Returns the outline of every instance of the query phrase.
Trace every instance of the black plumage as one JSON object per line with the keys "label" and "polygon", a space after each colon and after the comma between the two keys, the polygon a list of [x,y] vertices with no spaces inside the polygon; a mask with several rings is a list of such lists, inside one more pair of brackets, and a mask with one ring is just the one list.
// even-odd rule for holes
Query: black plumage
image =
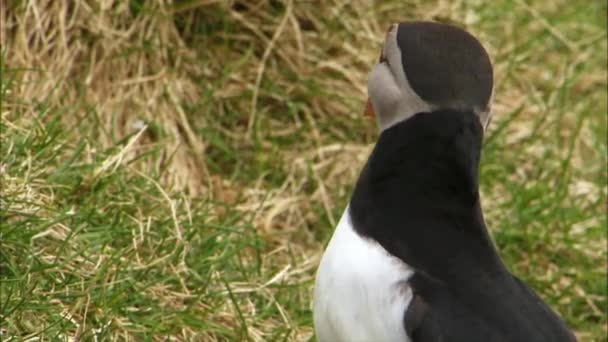
{"label": "black plumage", "polygon": [[487,231],[480,206],[478,186],[478,172],[483,133],[479,119],[474,113],[449,110],[438,110],[430,113],[420,113],[383,131],[356,185],[350,204],[350,212],[355,230],[362,236],[375,240],[389,252],[413,268],[416,272],[409,282],[414,294],[414,300],[404,313],[404,327],[414,341],[574,341],[575,337],[556,314],[541,301],[535,293],[511,275],[499,258]]}

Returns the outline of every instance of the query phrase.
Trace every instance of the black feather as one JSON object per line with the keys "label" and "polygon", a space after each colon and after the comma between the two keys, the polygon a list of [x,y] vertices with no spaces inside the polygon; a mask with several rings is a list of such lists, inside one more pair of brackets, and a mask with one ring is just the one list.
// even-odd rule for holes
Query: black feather
{"label": "black feather", "polygon": [[509,273],[499,258],[486,229],[479,201],[478,182],[478,171],[483,131],[478,118],[474,113],[441,110],[430,113],[420,113],[383,131],[356,185],[350,204],[350,212],[355,230],[361,235],[376,240],[390,253],[415,269],[415,274],[410,283],[415,296],[413,304],[404,314],[404,327],[415,341],[574,341],[574,337],[559,317],[552,311],[528,288]]}

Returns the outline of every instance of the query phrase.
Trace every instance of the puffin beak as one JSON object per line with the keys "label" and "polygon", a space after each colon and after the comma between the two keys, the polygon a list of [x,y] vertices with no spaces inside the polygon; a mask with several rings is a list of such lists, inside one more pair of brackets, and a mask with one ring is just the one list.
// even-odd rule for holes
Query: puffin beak
{"label": "puffin beak", "polygon": [[370,100],[368,97],[365,108],[364,115],[368,117],[373,118],[375,117],[375,113]]}

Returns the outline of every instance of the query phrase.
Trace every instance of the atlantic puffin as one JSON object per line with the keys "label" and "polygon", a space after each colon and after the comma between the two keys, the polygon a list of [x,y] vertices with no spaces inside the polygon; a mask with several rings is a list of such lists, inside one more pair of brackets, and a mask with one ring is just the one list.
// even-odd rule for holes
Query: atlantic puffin
{"label": "atlantic puffin", "polygon": [[490,120],[490,107],[493,90],[493,68],[488,54],[478,40],[463,29],[448,24],[415,21],[392,24],[386,34],[380,58],[369,75],[367,113],[374,114],[380,131],[378,139],[356,183],[350,200],[323,255],[316,276],[313,307],[315,332],[318,342],[425,342],[429,341],[496,342],[547,342],[576,341],[575,337],[559,316],[553,311],[527,286],[509,272],[497,253],[484,222],[478,187],[478,174],[483,135]]}

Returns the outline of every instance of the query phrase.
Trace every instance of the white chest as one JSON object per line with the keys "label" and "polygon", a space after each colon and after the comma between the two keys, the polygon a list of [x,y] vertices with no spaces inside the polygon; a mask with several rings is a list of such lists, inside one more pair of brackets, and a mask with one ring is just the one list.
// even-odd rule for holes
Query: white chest
{"label": "white chest", "polygon": [[373,240],[362,238],[353,229],[347,207],[324,254],[317,273],[314,294],[314,322],[317,339],[321,342],[384,342],[410,342],[403,327],[403,317],[413,295],[406,282],[413,275],[413,270],[400,260],[392,256]]}

